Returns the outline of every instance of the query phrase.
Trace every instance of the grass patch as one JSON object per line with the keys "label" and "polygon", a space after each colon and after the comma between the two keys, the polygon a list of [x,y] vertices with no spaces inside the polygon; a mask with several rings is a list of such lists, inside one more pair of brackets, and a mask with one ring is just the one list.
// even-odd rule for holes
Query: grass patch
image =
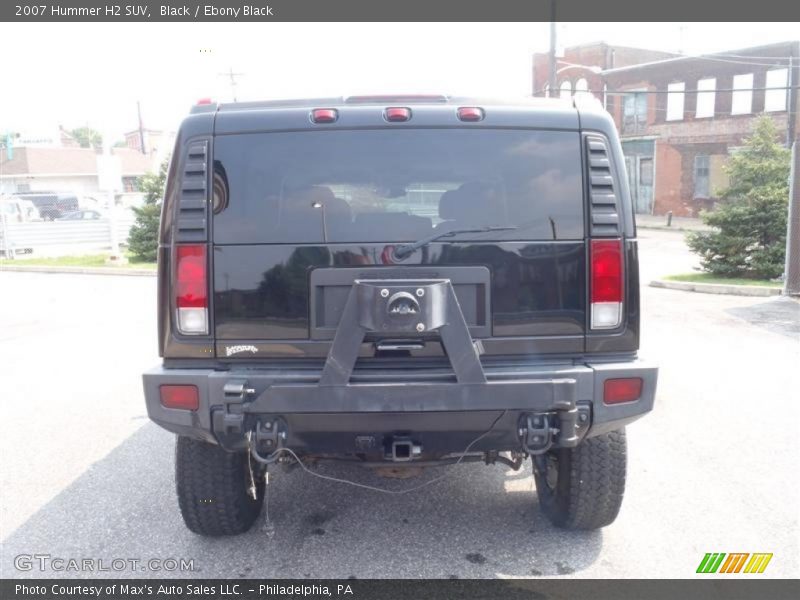
{"label": "grass patch", "polygon": [[709,273],[689,273],[685,274],[670,275],[663,278],[666,280],[699,283],[719,284],[728,285],[740,285],[766,287],[782,287],[781,283],[776,281],[740,278],[729,278],[717,276]]}
{"label": "grass patch", "polygon": [[[0,259],[0,265],[5,265],[24,266],[28,265],[35,266],[56,266],[79,267],[89,268],[96,267],[108,267],[105,262],[109,255],[105,254],[94,254],[92,255],[54,257],[32,257],[28,258],[23,255],[15,259]],[[141,262],[127,253],[128,263],[116,268],[156,269],[156,263],[146,262]]]}

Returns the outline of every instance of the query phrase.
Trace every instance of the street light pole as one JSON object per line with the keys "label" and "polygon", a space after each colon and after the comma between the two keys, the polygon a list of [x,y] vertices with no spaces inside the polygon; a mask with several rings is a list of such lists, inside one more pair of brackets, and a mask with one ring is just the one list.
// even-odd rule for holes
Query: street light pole
{"label": "street light pole", "polygon": [[109,211],[110,255],[106,262],[113,265],[125,264],[127,261],[120,253],[117,226],[115,199],[115,193],[119,186],[119,176],[117,166],[111,151],[111,133],[107,130],[103,138],[102,160],[98,156],[98,173],[99,187],[108,194]]}
{"label": "street light pole", "polygon": [[800,296],[800,144],[796,139],[792,146],[790,180],[790,188],[787,227],[785,267],[784,295]]}
{"label": "street light pole", "polygon": [[556,12],[556,0],[551,0],[550,42],[549,63],[549,73],[548,84],[550,97],[556,97]]}

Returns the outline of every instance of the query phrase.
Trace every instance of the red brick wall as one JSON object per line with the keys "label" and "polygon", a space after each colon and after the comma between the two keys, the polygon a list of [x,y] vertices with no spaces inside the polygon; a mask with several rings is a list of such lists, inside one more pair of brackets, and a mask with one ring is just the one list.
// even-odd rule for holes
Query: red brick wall
{"label": "red brick wall", "polygon": [[654,198],[654,214],[662,215],[672,210],[675,216],[692,216],[692,211],[682,197],[682,154],[672,146],[658,140],[655,145],[655,175]]}

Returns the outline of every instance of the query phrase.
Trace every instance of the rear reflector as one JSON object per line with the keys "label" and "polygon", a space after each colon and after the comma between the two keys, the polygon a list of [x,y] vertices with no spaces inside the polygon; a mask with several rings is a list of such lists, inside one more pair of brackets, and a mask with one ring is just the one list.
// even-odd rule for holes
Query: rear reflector
{"label": "rear reflector", "polygon": [[609,329],[618,327],[621,323],[623,302],[623,264],[622,243],[620,239],[610,240],[592,240],[590,248],[591,260],[591,329]]}
{"label": "rear reflector", "polygon": [[207,334],[208,329],[207,272],[206,245],[193,244],[191,245],[177,245],[176,250],[176,278],[175,285],[179,332],[187,334]]}
{"label": "rear reflector", "polygon": [[317,123],[332,123],[337,121],[338,117],[338,111],[335,109],[314,109],[311,116],[312,122]]}
{"label": "rear reflector", "polygon": [[482,109],[477,107],[462,107],[457,110],[458,118],[462,121],[470,122],[474,122],[481,121],[484,117],[484,113]]}
{"label": "rear reflector", "polygon": [[397,107],[390,107],[385,110],[384,115],[386,120],[390,122],[399,122],[408,121],[411,117],[411,111],[409,108]]}
{"label": "rear reflector", "polygon": [[642,393],[643,381],[641,378],[621,378],[619,379],[607,379],[604,383],[604,395],[603,400],[605,404],[614,404],[618,403],[631,402],[639,399]]}
{"label": "rear reflector", "polygon": [[160,399],[162,406],[168,408],[188,410],[197,410],[199,407],[199,396],[197,387],[193,385],[160,385]]}

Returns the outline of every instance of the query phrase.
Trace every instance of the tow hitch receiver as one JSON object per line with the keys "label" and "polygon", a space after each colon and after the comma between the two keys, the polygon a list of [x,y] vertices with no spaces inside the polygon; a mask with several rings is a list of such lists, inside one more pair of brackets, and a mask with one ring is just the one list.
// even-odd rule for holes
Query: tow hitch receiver
{"label": "tow hitch receiver", "polygon": [[391,444],[391,454],[388,458],[394,462],[407,462],[412,460],[420,455],[422,450],[421,446],[414,444],[410,439],[394,439]]}

